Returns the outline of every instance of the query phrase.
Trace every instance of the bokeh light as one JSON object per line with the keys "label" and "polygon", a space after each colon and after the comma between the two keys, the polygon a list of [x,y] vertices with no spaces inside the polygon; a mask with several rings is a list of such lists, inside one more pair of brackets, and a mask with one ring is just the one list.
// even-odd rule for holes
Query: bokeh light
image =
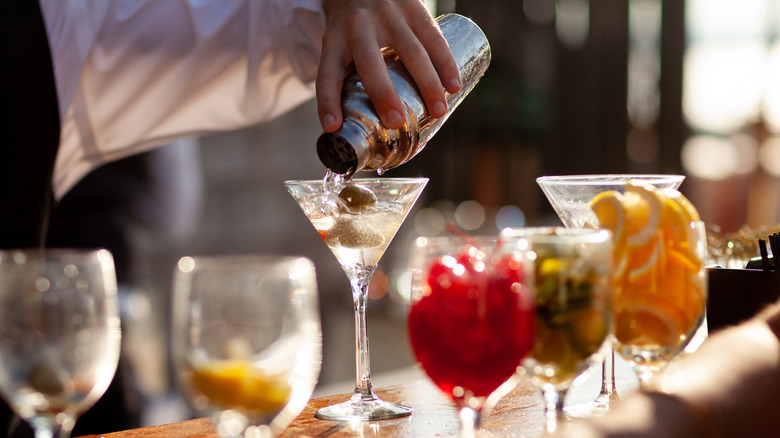
{"label": "bokeh light", "polygon": [[759,116],[761,110],[764,88],[765,49],[761,41],[754,42],[714,44],[690,47],[685,57],[685,69],[683,81],[683,103],[684,111],[690,125],[697,130],[727,134],[735,132]]}
{"label": "bokeh light", "polygon": [[446,220],[443,213],[439,210],[433,207],[429,207],[420,210],[414,217],[414,226],[417,234],[425,236],[434,236],[440,234],[445,228],[446,224]]}
{"label": "bokeh light", "polygon": [[371,278],[368,289],[368,298],[372,300],[377,300],[382,298],[387,295],[389,288],[389,279],[383,270],[377,268]]}
{"label": "bokeh light", "polygon": [[396,284],[396,289],[397,295],[403,303],[408,303],[411,296],[412,274],[410,270],[406,270],[397,277]]}
{"label": "bokeh light", "polygon": [[557,0],[556,5],[555,27],[557,36],[562,45],[571,50],[579,50],[587,43],[590,30],[590,4],[588,0]]}
{"label": "bokeh light", "polygon": [[734,163],[737,158],[735,149],[730,141],[723,137],[709,136],[701,135],[690,138],[684,145],[681,153],[682,163],[687,174],[705,179],[718,180],[728,178],[733,172]]}
{"label": "bokeh light", "polygon": [[776,177],[780,177],[780,136],[776,136],[767,140],[760,148],[760,159],[761,167],[769,174]]}
{"label": "bokeh light", "polygon": [[455,211],[455,218],[456,224],[464,230],[471,231],[478,229],[484,224],[486,215],[484,207],[478,202],[470,199],[459,204]]}
{"label": "bokeh light", "polygon": [[496,214],[495,218],[495,222],[497,230],[501,230],[505,228],[513,228],[525,226],[525,214],[520,208],[514,205],[507,205],[500,208]]}
{"label": "bokeh light", "polygon": [[700,178],[712,180],[722,180],[735,175],[752,173],[757,169],[759,159],[757,142],[749,135],[737,135],[730,137],[707,135],[699,135],[690,138],[684,145],[681,153],[682,163],[686,173]]}

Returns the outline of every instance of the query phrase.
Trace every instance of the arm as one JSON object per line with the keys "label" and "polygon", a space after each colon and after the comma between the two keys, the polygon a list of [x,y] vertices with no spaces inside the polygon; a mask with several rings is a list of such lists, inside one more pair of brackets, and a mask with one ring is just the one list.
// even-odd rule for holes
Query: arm
{"label": "arm", "polygon": [[182,137],[240,128],[268,120],[313,97],[324,26],[319,0],[167,1],[141,1],[41,0],[53,53],[63,126],[54,179],[56,196],[60,198],[89,171],[106,162],[144,151]]}
{"label": "arm", "polygon": [[431,116],[442,117],[447,112],[444,91],[454,93],[460,90],[461,84],[456,64],[451,54],[447,43],[430,14],[420,0],[322,0],[326,19],[326,27],[316,85],[319,118],[324,130],[330,132],[337,130],[342,124],[341,101],[341,87],[347,72],[354,65],[383,123],[389,128],[399,128],[403,123],[403,108],[387,71],[379,49],[389,47],[396,51],[415,80]]}
{"label": "arm", "polygon": [[380,55],[380,47],[394,47],[415,78],[433,116],[442,116],[446,111],[442,81],[452,93],[460,88],[457,69],[448,46],[421,0],[323,0],[305,0],[183,1],[93,2],[89,0],[41,0],[54,59],[63,128],[54,178],[55,196],[59,198],[92,169],[104,163],[165,144],[177,138],[243,127],[271,119],[312,97],[315,77],[320,119],[325,129],[334,130],[341,126],[341,87],[347,70],[353,63],[364,80],[369,95],[386,122],[387,114],[397,110],[400,119],[401,105]]}

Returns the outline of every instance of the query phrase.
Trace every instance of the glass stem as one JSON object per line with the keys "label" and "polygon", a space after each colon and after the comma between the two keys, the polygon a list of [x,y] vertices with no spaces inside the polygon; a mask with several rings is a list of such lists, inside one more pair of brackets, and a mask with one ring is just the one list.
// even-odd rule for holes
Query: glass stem
{"label": "glass stem", "polygon": [[546,431],[552,433],[556,431],[559,421],[564,420],[564,402],[566,390],[557,390],[553,384],[545,384],[543,390],[543,395],[545,406]]}
{"label": "glass stem", "polygon": [[464,406],[459,408],[460,430],[460,436],[464,438],[471,438],[475,437],[476,433],[481,427],[481,411],[468,406]]}
{"label": "glass stem", "polygon": [[609,351],[605,354],[603,363],[602,364],[602,384],[599,396],[599,399],[603,399],[607,403],[619,400],[619,396],[615,390],[615,359],[615,354],[613,349],[609,347]]}
{"label": "glass stem", "polygon": [[34,438],[70,438],[70,433],[61,429],[52,427],[38,427],[34,429]]}
{"label": "glass stem", "polygon": [[653,389],[651,383],[655,374],[657,370],[650,367],[642,367],[637,369],[637,373],[639,384],[639,389],[645,391],[649,391]]}
{"label": "glass stem", "polygon": [[369,350],[366,317],[366,312],[368,289],[370,281],[376,266],[355,266],[345,269],[346,274],[349,279],[352,289],[355,317],[356,349],[356,386],[354,396],[359,396],[363,399],[375,399],[376,397],[371,385],[370,378],[370,369]]}

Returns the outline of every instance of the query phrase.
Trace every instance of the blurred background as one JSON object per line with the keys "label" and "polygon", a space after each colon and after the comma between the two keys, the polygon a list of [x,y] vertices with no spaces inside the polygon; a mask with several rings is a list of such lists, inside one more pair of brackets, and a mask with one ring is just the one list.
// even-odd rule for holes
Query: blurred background
{"label": "blurred background", "polygon": [[[385,176],[427,176],[431,182],[381,261],[372,285],[368,318],[373,376],[391,375],[414,365],[405,336],[404,269],[411,242],[415,236],[441,233],[449,221],[474,234],[494,233],[506,226],[558,224],[558,220],[534,180],[541,175],[596,173],[681,173],[687,176],[680,190],[690,198],[712,230],[728,233],[778,224],[780,190],[780,0],[490,0],[442,0],[428,3],[437,14],[454,11],[470,17],[484,30],[492,46],[493,60],[484,78],[423,151],[409,163],[387,172]],[[125,301],[125,347],[148,405],[146,424],[175,421],[186,412],[178,404],[168,368],[166,338],[171,276],[176,259],[184,255],[233,253],[300,254],[312,259],[317,267],[324,336],[324,360],[319,386],[320,394],[337,388],[350,392],[354,378],[354,325],[349,285],[338,264],[281,183],[287,179],[321,179],[325,172],[313,147],[320,130],[313,101],[270,123],[234,132],[184,140],[154,152],[180,165],[158,183],[168,195],[147,198],[149,211],[165,206],[167,217],[155,226],[131,226],[132,261]]]}

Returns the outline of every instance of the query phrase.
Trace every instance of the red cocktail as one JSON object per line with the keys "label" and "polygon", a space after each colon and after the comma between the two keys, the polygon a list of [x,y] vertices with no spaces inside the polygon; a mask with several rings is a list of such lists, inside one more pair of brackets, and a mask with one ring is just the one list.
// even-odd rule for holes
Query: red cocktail
{"label": "red cocktail", "polygon": [[413,280],[413,293],[408,325],[411,345],[419,364],[434,383],[461,408],[475,408],[477,416],[488,396],[513,376],[532,346],[534,317],[532,290],[526,281],[526,255],[520,252],[504,252],[492,242],[483,242],[478,245],[455,238],[419,238],[416,243],[412,262]]}

